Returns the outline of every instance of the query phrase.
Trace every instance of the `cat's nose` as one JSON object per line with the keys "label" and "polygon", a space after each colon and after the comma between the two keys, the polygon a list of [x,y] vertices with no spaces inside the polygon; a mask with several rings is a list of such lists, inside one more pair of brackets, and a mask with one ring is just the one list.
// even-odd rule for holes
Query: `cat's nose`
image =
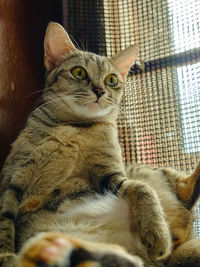
{"label": "cat's nose", "polygon": [[105,94],[105,90],[101,88],[94,86],[93,86],[92,90],[96,95],[98,99],[104,94]]}

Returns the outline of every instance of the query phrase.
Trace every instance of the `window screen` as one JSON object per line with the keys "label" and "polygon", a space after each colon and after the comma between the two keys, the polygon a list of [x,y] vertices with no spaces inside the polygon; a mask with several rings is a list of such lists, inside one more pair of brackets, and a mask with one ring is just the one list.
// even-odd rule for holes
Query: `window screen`
{"label": "window screen", "polygon": [[[89,0],[67,0],[65,7],[65,13],[67,13],[67,29],[78,43],[81,48],[104,55],[111,56],[131,44],[139,45],[140,54],[139,58],[140,64],[132,66],[127,82],[122,103],[119,121],[119,136],[123,151],[124,160],[127,165],[136,162],[158,166],[171,166],[179,170],[190,172],[194,169],[200,158],[200,32],[200,18],[199,14],[200,6],[199,0],[122,0],[101,0],[97,1]],[[196,235],[200,237],[200,222],[195,222]],[[198,204],[197,213],[200,209]]]}

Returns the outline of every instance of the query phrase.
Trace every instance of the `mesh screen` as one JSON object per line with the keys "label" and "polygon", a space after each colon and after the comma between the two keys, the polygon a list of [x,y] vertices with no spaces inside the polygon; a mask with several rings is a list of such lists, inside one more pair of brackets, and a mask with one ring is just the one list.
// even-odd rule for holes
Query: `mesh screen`
{"label": "mesh screen", "polygon": [[[140,51],[139,59],[142,63],[143,71],[135,65],[131,69],[124,94],[119,122],[120,141],[122,146],[124,159],[126,164],[136,162],[161,166],[172,166],[179,170],[190,172],[194,169],[200,157],[200,54],[200,18],[199,14],[200,6],[200,0],[117,0],[104,0],[99,1],[87,0],[67,0],[67,24],[68,30],[81,47],[97,53],[110,56],[131,44],[138,44]],[[200,237],[200,222],[197,217],[195,224],[196,235]],[[197,204],[196,212],[200,213],[200,208]]]}

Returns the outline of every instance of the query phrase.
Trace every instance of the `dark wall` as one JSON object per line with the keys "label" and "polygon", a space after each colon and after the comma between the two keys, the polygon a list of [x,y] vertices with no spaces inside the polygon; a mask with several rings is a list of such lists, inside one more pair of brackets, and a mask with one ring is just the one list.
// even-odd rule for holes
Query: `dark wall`
{"label": "dark wall", "polygon": [[19,0],[15,1],[11,0],[1,0],[0,3],[0,168],[10,148],[10,145],[16,137],[23,126],[28,114],[31,110],[40,93],[34,93],[43,88],[44,84],[43,79],[44,75],[43,58],[43,39],[46,27],[49,21],[56,21],[62,23],[62,0],[33,0],[35,1]]}

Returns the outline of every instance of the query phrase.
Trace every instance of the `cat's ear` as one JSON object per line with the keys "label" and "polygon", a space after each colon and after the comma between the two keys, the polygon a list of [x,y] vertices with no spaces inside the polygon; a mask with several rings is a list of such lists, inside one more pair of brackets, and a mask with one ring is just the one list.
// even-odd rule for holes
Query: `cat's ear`
{"label": "cat's ear", "polygon": [[117,54],[112,57],[112,61],[114,65],[118,68],[124,80],[126,80],[126,78],[131,67],[135,61],[138,54],[138,50],[137,46],[133,45],[132,45],[121,51]]}
{"label": "cat's ear", "polygon": [[195,170],[188,178],[179,180],[177,186],[177,192],[180,199],[181,200],[185,203],[186,207],[189,209],[193,208],[200,196],[200,163],[199,163],[196,168]]}
{"label": "cat's ear", "polygon": [[77,50],[73,44],[64,28],[59,24],[58,23],[51,22],[48,26],[46,32],[44,40],[44,63],[47,70],[49,71],[61,64],[64,59],[63,60],[63,55],[67,55],[70,51],[74,51]]}

